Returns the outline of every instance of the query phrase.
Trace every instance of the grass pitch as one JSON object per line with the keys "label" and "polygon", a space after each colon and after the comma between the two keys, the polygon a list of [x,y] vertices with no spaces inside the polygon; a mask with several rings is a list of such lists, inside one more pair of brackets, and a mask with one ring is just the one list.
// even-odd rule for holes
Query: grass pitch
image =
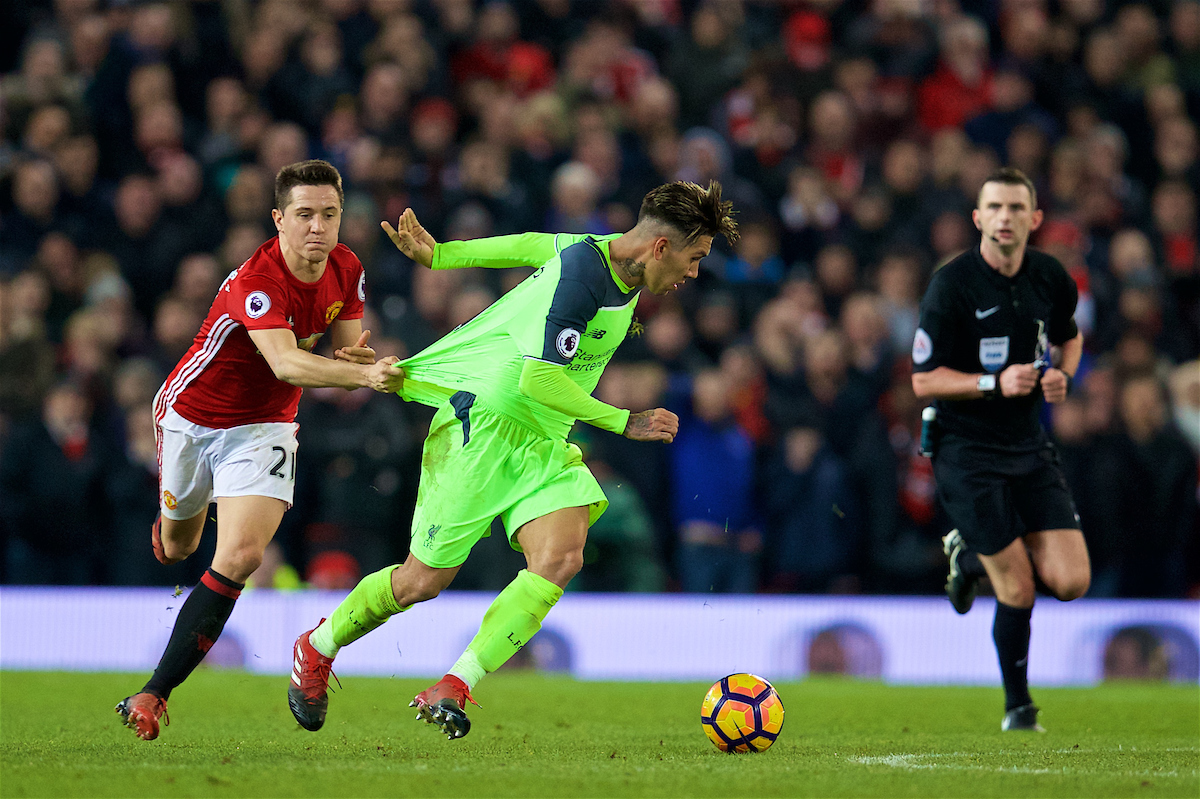
{"label": "grass pitch", "polygon": [[202,669],[176,692],[170,703],[171,725],[156,742],[142,742],[121,726],[112,706],[140,686],[145,675],[0,672],[0,794],[4,797],[522,797],[944,797],[1197,797],[1200,793],[1200,694],[1195,686],[1111,684],[1092,689],[1034,690],[1048,734],[999,732],[1003,696],[998,688],[911,688],[843,680],[815,680],[777,685],[787,713],[783,734],[773,748],[760,756],[720,754],[701,733],[698,708],[708,685],[587,683],[520,672],[494,674],[481,685],[470,736],[452,743],[415,719],[406,703],[428,680],[349,678],[332,699],[326,728],[314,734],[297,727],[286,705],[287,678]]}

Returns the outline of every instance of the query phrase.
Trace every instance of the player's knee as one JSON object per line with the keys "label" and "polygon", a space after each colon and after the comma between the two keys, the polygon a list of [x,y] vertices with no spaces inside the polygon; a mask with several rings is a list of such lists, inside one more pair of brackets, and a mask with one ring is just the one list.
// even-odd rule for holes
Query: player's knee
{"label": "player's knee", "polygon": [[241,547],[232,552],[226,557],[221,559],[222,573],[228,578],[237,582],[244,582],[261,566],[263,559],[263,552],[255,547]]}
{"label": "player's knee", "polygon": [[1024,580],[1014,579],[1001,582],[993,582],[993,587],[997,600],[1011,607],[1027,608],[1033,606],[1036,594],[1036,589],[1032,580]]}
{"label": "player's knee", "polygon": [[408,604],[427,601],[437,597],[442,589],[442,585],[438,582],[431,579],[420,582],[409,591],[407,599]]}
{"label": "player's knee", "polygon": [[581,551],[573,550],[568,552],[559,553],[547,566],[550,581],[560,586],[565,586],[583,567],[583,555]]}
{"label": "player's knee", "polygon": [[402,566],[392,571],[391,586],[394,599],[402,607],[430,600],[436,597],[446,587],[443,576],[438,572],[425,569],[411,569]]}
{"label": "player's knee", "polygon": [[1070,574],[1055,587],[1055,596],[1061,601],[1070,601],[1084,596],[1090,586],[1090,573],[1086,572]]}
{"label": "player's knee", "polygon": [[162,539],[162,544],[164,555],[169,559],[175,561],[182,560],[194,553],[198,546],[199,541],[183,542],[176,541],[164,536]]}

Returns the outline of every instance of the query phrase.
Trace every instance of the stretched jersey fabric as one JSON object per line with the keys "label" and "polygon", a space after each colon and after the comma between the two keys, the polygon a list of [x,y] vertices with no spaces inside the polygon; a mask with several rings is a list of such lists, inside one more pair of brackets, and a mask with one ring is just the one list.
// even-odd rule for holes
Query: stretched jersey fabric
{"label": "stretched jersey fabric", "polygon": [[262,245],[244,264],[228,276],[219,289],[206,318],[189,349],[167,379],[155,402],[156,419],[169,407],[194,424],[212,428],[227,428],[246,424],[294,421],[302,388],[278,380],[248,334],[249,330],[291,328],[301,348],[311,352],[334,319],[362,319],[365,295],[364,272],[360,261],[345,244],[338,244],[330,254],[322,277],[310,284],[296,278],[285,265],[277,236]]}
{"label": "stretched jersey fabric", "polygon": [[437,245],[434,252],[433,269],[530,265],[540,268],[485,311],[418,354],[400,363],[407,376],[400,396],[438,408],[457,391],[471,392],[483,403],[549,438],[565,439],[576,419],[525,396],[518,387],[525,358],[532,358],[564,366],[566,375],[589,395],[595,388],[603,371],[630,328],[638,292],[622,283],[612,269],[606,242],[619,237],[532,233]]}

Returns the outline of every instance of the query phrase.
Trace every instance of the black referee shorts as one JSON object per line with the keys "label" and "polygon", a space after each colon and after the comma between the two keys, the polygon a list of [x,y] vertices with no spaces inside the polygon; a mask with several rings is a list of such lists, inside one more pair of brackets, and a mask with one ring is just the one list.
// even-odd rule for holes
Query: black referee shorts
{"label": "black referee shorts", "polygon": [[1016,453],[976,443],[955,435],[943,435],[932,460],[938,496],[951,520],[971,549],[982,555],[994,555],[1024,534],[1053,529],[1080,529],[1079,517],[1061,469],[1057,452],[1050,441],[1032,452]]}

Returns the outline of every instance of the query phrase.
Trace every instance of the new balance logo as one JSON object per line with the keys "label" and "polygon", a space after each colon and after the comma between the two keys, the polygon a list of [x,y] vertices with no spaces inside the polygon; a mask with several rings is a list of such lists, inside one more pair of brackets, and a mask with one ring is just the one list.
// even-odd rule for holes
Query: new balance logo
{"label": "new balance logo", "polygon": [[1000,306],[998,305],[986,310],[975,309],[974,313],[977,320],[981,320],[993,314],[999,310]]}

